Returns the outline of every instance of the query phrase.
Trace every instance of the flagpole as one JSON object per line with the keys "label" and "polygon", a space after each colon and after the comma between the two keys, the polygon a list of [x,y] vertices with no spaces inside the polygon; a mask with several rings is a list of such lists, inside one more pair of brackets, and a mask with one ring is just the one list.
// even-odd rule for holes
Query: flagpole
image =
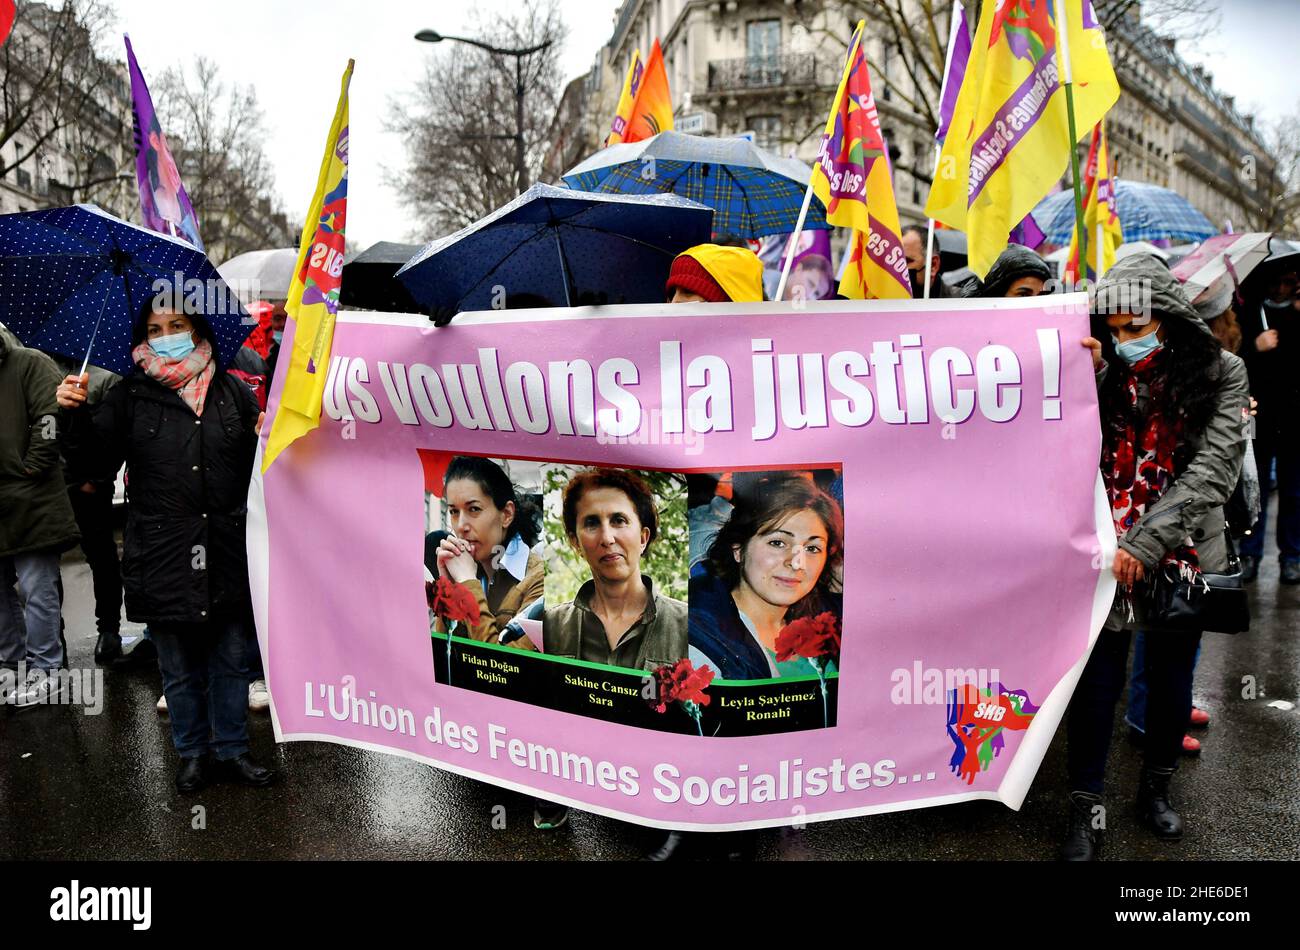
{"label": "flagpole", "polygon": [[813,194],[812,176],[807,188],[795,229],[790,239],[785,261],[775,297],[777,301],[782,300],[784,292],[796,253],[799,238],[804,227]]}
{"label": "flagpole", "polygon": [[[931,285],[930,272],[932,264],[934,249],[935,221],[932,217],[928,219],[926,249],[923,267],[923,299],[929,300],[931,295]],[[942,145],[936,145],[934,171],[932,177],[932,184],[938,178],[942,152]]]}
{"label": "flagpole", "polygon": [[[950,80],[952,61],[957,31],[962,25],[962,18],[958,12],[961,8],[959,0],[954,0],[953,9],[950,18],[949,40],[945,56],[945,63],[940,92],[939,103],[940,114],[939,123],[943,122],[942,114],[948,85]],[[924,282],[923,299],[930,300],[930,269],[932,265],[935,222],[934,218],[928,218],[926,250],[924,262]],[[943,143],[937,142],[935,148],[935,160],[932,178],[932,187],[939,174]]]}
{"label": "flagpole", "polygon": [[[1096,252],[1096,260],[1095,271],[1096,279],[1099,280],[1103,277],[1103,243],[1104,225],[1099,219],[1096,225],[1096,238],[1095,242]],[[1100,218],[1101,212],[1100,207],[1098,209],[1098,217]]]}
{"label": "flagpole", "polygon": [[1067,15],[1065,0],[1055,0],[1058,65],[1062,73],[1062,82],[1065,87],[1073,184],[1075,199],[1076,221],[1075,229],[1078,237],[1080,266],[1086,269],[1087,249],[1087,236],[1084,224],[1083,198],[1078,151],[1078,140],[1075,117],[1072,76],[1069,46]]}

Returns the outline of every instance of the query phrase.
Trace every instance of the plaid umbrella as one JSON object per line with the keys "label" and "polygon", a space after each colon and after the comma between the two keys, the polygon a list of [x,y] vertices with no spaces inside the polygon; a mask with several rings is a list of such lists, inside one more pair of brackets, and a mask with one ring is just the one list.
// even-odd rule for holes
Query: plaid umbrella
{"label": "plaid umbrella", "polygon": [[[1218,233],[1218,229],[1201,213],[1177,193],[1156,185],[1119,179],[1116,183],[1117,209],[1125,241],[1178,240],[1200,242]],[[1054,244],[1068,245],[1073,237],[1075,212],[1073,191],[1067,189],[1046,197],[1031,213],[1046,236],[1046,240]]]}
{"label": "plaid umbrella", "polygon": [[132,373],[131,342],[134,325],[163,288],[185,298],[184,309],[188,314],[193,303],[211,328],[219,365],[228,366],[255,324],[205,255],[184,241],[141,228],[117,218],[90,204],[0,216],[0,319],[26,346],[89,362],[119,375]]}
{"label": "plaid umbrella", "polygon": [[[669,131],[639,142],[615,145],[601,150],[562,176],[567,185],[581,191],[640,195],[669,192],[714,208],[713,232],[751,238],[793,232],[811,174],[810,167],[795,159],[782,159],[742,138],[709,138]],[[808,212],[805,229],[829,230],[823,204],[814,196]]]}

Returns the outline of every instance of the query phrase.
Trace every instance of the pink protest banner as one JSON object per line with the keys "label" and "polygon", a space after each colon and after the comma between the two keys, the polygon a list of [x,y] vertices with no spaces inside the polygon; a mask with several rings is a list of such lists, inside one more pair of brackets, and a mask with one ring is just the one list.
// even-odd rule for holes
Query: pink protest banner
{"label": "pink protest banner", "polygon": [[[293,445],[250,492],[249,546],[255,608],[279,741],[328,741],[389,752],[575,807],[665,828],[714,829],[771,826],[985,798],[1020,807],[1114,596],[1107,566],[1116,545],[1098,475],[1100,440],[1084,295],[1025,300],[658,306],[465,314],[442,330],[413,315],[340,313],[319,429]],[[448,634],[432,604],[479,602]]]}

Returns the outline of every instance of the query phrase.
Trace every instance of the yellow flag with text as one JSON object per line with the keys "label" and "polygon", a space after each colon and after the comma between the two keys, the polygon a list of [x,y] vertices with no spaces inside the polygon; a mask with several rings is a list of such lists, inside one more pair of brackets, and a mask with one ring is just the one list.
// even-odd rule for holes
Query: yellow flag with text
{"label": "yellow flag with text", "polygon": [[1072,237],[1065,272],[1066,280],[1077,281],[1083,276],[1093,279],[1099,278],[1114,264],[1118,247],[1123,244],[1123,234],[1116,208],[1115,184],[1109,170],[1108,153],[1103,126],[1099,123],[1095,128],[1084,175],[1084,192],[1085,196],[1084,231],[1087,237],[1086,245],[1090,255],[1082,276],[1079,258],[1079,231],[1076,227]]}
{"label": "yellow flag with text", "polygon": [[298,258],[286,305],[289,318],[295,322],[285,378],[263,459],[264,473],[287,446],[318,427],[330,359],[335,321],[338,308],[345,248],[349,129],[348,93],[354,64],[350,59],[343,77],[340,98],[327,141],[314,198],[303,229]]}
{"label": "yellow flag with text", "polygon": [[812,171],[811,188],[825,206],[827,222],[854,230],[852,256],[839,285],[840,294],[853,299],[908,299],[911,293],[887,153],[872,92],[863,44],[866,23],[860,20],[851,40],[842,75],[823,134],[818,156]]}
{"label": "yellow flag with text", "polygon": [[605,142],[606,146],[623,142],[632,116],[633,109],[640,86],[644,69],[639,51],[634,51],[625,79],[610,131]]}
{"label": "yellow flag with text", "polygon": [[[1064,88],[1066,60],[1073,79],[1074,112],[1080,140],[1118,100],[1119,88],[1102,32],[1089,0],[1059,0],[1065,12],[1065,24],[1056,23],[1057,0],[1005,0],[985,3],[926,210],[937,222],[967,233],[969,267],[982,278],[1007,244],[1009,232],[1054,188],[1069,167],[1072,147]],[[1057,44],[1061,36],[1068,38],[1068,57]]]}

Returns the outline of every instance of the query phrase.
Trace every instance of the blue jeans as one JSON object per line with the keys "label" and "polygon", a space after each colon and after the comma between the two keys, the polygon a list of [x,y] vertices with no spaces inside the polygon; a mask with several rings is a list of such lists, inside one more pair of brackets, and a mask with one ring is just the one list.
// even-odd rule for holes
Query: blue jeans
{"label": "blue jeans", "polygon": [[[65,658],[61,637],[60,559],[57,554],[39,554],[34,553],[0,557],[0,668],[14,670],[25,660],[27,668],[51,671],[61,668]],[[25,610],[19,598],[19,587],[25,601]]]}
{"label": "blue jeans", "polygon": [[[1127,724],[1144,733],[1148,690],[1145,657],[1145,632],[1138,632],[1134,641],[1132,668],[1129,684],[1129,697],[1125,720]],[[1199,660],[1200,649],[1198,645],[1193,664],[1193,676],[1196,664]],[[1187,707],[1191,708],[1191,699],[1189,694]],[[1193,681],[1188,680],[1189,693]]]}
{"label": "blue jeans", "polygon": [[230,760],[248,752],[247,711],[249,681],[246,657],[246,622],[242,619],[222,618],[199,624],[175,624],[151,623],[151,638],[156,647],[176,752],[183,758],[195,757],[210,752],[220,761]]}
{"label": "blue jeans", "polygon": [[246,651],[249,683],[259,679],[265,679],[265,672],[255,625],[249,622],[246,626]]}
{"label": "blue jeans", "polygon": [[[1124,687],[1130,639],[1129,631],[1102,631],[1071,699],[1067,721],[1067,765],[1071,789],[1101,795],[1110,740],[1114,725],[1114,707]],[[1145,660],[1149,698],[1145,719],[1144,763],[1148,768],[1175,768],[1181,754],[1182,740],[1190,715],[1192,674],[1201,633],[1153,633],[1146,643]]]}
{"label": "blue jeans", "polygon": [[1254,444],[1261,485],[1261,508],[1258,521],[1249,535],[1242,539],[1239,546],[1239,554],[1258,558],[1262,557],[1267,524],[1268,490],[1269,473],[1275,458],[1277,465],[1277,489],[1278,493],[1277,538],[1280,560],[1285,561],[1300,561],[1300,436],[1275,433],[1261,434]]}

